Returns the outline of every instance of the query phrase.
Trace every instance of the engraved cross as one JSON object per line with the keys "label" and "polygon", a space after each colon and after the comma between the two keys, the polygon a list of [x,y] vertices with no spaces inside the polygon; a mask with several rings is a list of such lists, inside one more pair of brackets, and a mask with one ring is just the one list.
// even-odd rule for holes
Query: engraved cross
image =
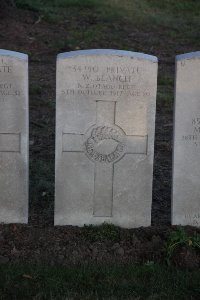
{"label": "engraved cross", "polygon": [[120,127],[115,124],[116,108],[116,101],[106,101],[98,100],[96,103],[96,124],[88,129],[87,134],[63,133],[63,152],[85,152],[88,158],[93,161],[95,166],[94,171],[94,188],[93,211],[94,217],[112,217],[113,201],[114,164],[123,158],[124,155],[129,154],[147,154],[147,136],[133,135],[130,136],[125,134],[125,133]]}

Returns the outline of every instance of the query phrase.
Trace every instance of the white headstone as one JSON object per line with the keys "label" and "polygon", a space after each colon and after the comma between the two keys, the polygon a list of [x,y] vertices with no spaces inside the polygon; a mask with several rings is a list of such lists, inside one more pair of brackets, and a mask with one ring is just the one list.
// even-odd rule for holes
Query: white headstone
{"label": "white headstone", "polygon": [[176,80],[175,103],[174,132],[173,168],[173,180],[172,203],[172,224],[200,226],[200,52],[196,52],[176,56]]}
{"label": "white headstone", "polygon": [[56,128],[56,178],[55,225],[69,225],[100,224],[104,222],[108,222],[124,227],[148,226],[151,222],[152,178],[154,143],[154,134],[156,99],[157,73],[157,58],[153,56],[126,51],[114,50],[85,50],[59,54],[57,61],[57,95]]}
{"label": "white headstone", "polygon": [[27,223],[28,219],[28,57],[24,54],[16,52],[4,50],[0,50],[0,223]]}

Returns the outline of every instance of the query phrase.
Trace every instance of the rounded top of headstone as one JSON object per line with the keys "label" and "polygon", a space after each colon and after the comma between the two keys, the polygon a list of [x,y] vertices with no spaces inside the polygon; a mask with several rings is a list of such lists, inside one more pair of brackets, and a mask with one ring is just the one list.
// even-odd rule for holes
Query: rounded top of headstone
{"label": "rounded top of headstone", "polygon": [[149,60],[153,62],[158,62],[158,58],[155,56],[150,55],[138,52],[135,52],[123,50],[105,49],[90,49],[86,50],[80,50],[67,52],[61,53],[57,55],[57,59],[63,59],[71,57],[79,56],[83,55],[87,56],[88,55],[105,55],[126,56],[135,58],[139,58]]}
{"label": "rounded top of headstone", "polygon": [[176,61],[187,59],[191,59],[196,57],[200,57],[200,51],[195,51],[197,52],[193,52],[177,55],[176,57]]}
{"label": "rounded top of headstone", "polygon": [[23,53],[12,51],[8,50],[0,49],[0,56],[10,56],[23,60],[28,60],[28,55]]}

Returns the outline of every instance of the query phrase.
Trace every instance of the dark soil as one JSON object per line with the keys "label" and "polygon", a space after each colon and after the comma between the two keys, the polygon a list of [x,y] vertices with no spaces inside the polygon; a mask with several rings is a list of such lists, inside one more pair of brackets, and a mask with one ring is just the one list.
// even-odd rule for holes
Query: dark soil
{"label": "dark soil", "polygon": [[[53,227],[54,183],[55,93],[55,70],[56,55],[61,52],[75,50],[67,43],[60,43],[60,41],[67,41],[68,33],[68,26],[80,27],[90,25],[91,19],[87,18],[74,18],[68,22],[62,22],[55,24],[50,24],[39,18],[38,13],[22,10],[17,10],[13,8],[12,13],[0,21],[0,48],[23,52],[29,54],[30,86],[30,200],[29,225],[0,225],[0,263],[13,262],[22,262],[71,265],[91,262],[112,263],[119,263],[157,261],[162,261],[166,258],[165,245],[169,232],[173,229],[170,225],[171,177],[172,131],[172,117],[173,87],[169,92],[171,98],[167,106],[158,98],[157,107],[153,193],[152,220],[152,227],[127,230],[117,228],[117,235],[114,239],[96,238],[91,228],[81,228],[69,226]],[[156,49],[151,44],[156,32],[141,31],[137,28],[129,28],[122,20],[120,26],[123,35],[131,50],[154,54],[159,57],[160,62],[159,69],[159,76],[167,75],[172,78],[174,77],[174,57],[177,52],[182,53],[193,50],[189,47],[176,44],[171,45],[165,32],[159,31],[157,38],[163,41]],[[200,258],[194,250],[182,248],[176,254],[175,263],[180,266],[186,266],[190,264],[189,268],[197,268],[200,264]],[[93,41],[88,48],[117,48],[117,41]]]}

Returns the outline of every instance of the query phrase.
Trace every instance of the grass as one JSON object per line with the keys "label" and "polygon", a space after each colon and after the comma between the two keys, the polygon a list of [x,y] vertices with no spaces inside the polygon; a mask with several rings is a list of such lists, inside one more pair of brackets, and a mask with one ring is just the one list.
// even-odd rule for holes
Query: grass
{"label": "grass", "polygon": [[153,28],[160,26],[167,28],[169,30],[174,30],[178,33],[186,34],[188,30],[190,35],[192,34],[191,29],[193,27],[196,33],[195,26],[200,24],[199,15],[200,17],[200,2],[197,0],[184,0],[180,1],[168,0],[163,1],[157,0],[78,0],[50,0],[46,1],[42,0],[16,0],[17,7],[37,11],[46,18],[51,19],[51,17],[62,20],[65,16],[65,14],[74,12],[76,9],[76,13],[81,10],[81,14],[83,14],[89,10],[91,11],[103,20],[109,21],[114,19],[119,21],[122,18],[132,24],[142,25]]}
{"label": "grass", "polygon": [[[174,56],[177,53],[181,53],[179,49],[181,44],[183,49],[189,48],[193,51],[198,50],[200,46],[199,34],[200,20],[200,0],[184,0],[180,1],[168,0],[163,1],[157,0],[58,0],[16,0],[17,7],[38,12],[38,18],[44,19],[49,22],[66,24],[66,36],[61,39],[51,41],[52,46],[58,49],[74,50],[94,48],[112,48],[143,52],[155,54],[162,52],[162,55]],[[171,100],[173,86],[170,82],[170,90],[163,96],[162,88],[158,89],[160,98],[166,103]]]}
{"label": "grass", "polygon": [[174,81],[172,77],[170,76],[162,76],[158,77],[158,89],[157,94],[158,102],[161,103],[162,103],[162,107],[164,107],[166,112],[170,112],[172,108],[173,99],[174,97],[173,93]]}
{"label": "grass", "polygon": [[192,235],[188,235],[188,234],[183,227],[179,226],[177,229],[171,232],[168,238],[167,245],[167,249],[166,247],[167,253],[167,260],[168,264],[170,264],[170,260],[174,253],[176,249],[182,246],[186,246],[186,247],[195,249],[199,251],[200,251],[200,234],[196,232],[195,231]]}
{"label": "grass", "polygon": [[41,96],[42,94],[42,87],[38,85],[32,85],[34,84],[30,85],[29,91],[30,95],[35,96]]}
{"label": "grass", "polygon": [[36,194],[38,194],[38,196],[43,192],[49,191],[52,188],[51,183],[54,172],[54,166],[52,163],[51,165],[45,161],[40,159],[36,159],[38,160],[31,160],[30,163],[31,169],[33,174],[32,175],[32,179],[31,186],[37,189]]}
{"label": "grass", "polygon": [[116,242],[120,240],[120,228],[112,224],[104,223],[103,224],[99,226],[89,225],[85,225],[82,233],[83,237],[91,242],[98,241],[102,241],[107,240],[112,241],[116,241]]}
{"label": "grass", "polygon": [[99,2],[98,0],[50,0],[46,1],[42,0],[17,0],[16,3],[18,7],[32,10],[39,11],[45,7],[48,8],[58,8],[69,7],[88,8],[92,8],[96,6]]}
{"label": "grass", "polygon": [[132,299],[139,300],[146,299],[163,300],[167,299],[174,300],[186,300],[199,299],[200,295],[200,271],[192,272],[183,272],[150,263],[141,266],[137,265],[119,266],[87,266],[66,268],[62,267],[58,268],[54,267],[11,265],[6,265],[0,266],[0,300],[12,299],[21,300],[26,299],[49,300],[57,299],[62,300],[71,299],[89,299],[93,300],[98,299],[121,299],[125,300]]}

